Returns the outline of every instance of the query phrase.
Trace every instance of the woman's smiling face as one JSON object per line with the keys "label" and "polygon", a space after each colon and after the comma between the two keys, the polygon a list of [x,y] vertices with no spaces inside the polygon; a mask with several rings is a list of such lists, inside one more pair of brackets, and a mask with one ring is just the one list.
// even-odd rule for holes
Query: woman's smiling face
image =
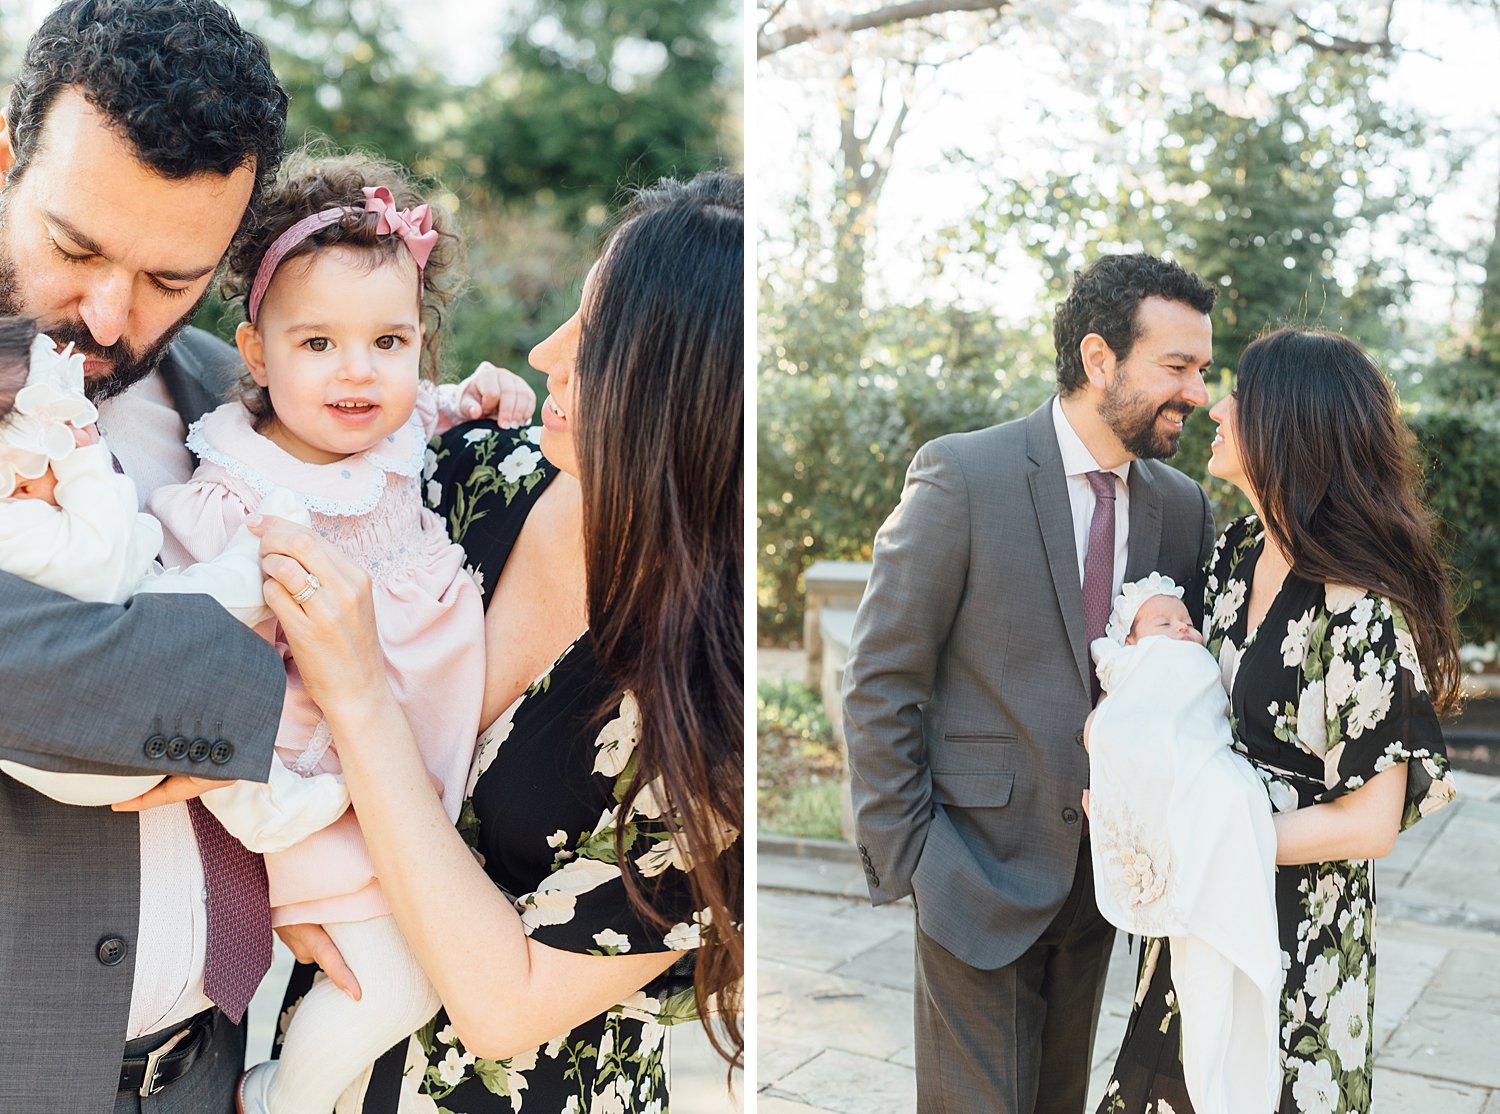
{"label": "woman's smiling face", "polygon": [[1211,446],[1211,454],[1207,468],[1211,475],[1224,480],[1249,493],[1248,481],[1239,449],[1236,421],[1238,405],[1236,396],[1232,391],[1209,410],[1209,417],[1219,425]]}
{"label": "woman's smiling face", "polygon": [[549,336],[533,348],[527,357],[532,366],[547,376],[548,395],[541,409],[542,433],[539,446],[543,455],[559,469],[576,477],[578,473],[577,455],[571,432],[578,412],[576,365],[580,339],[582,304],[587,304],[598,267],[596,262],[585,279],[578,310]]}

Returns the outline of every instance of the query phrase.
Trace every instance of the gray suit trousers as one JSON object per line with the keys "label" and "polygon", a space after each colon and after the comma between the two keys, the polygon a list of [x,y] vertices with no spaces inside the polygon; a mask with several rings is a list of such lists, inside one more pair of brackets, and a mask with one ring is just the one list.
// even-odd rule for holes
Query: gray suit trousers
{"label": "gray suit trousers", "polygon": [[1083,841],[1072,891],[1041,937],[1011,964],[989,971],[970,967],[917,928],[916,937],[915,1024],[919,1114],[1082,1114],[1086,1101],[1095,1032],[1102,1002],[1104,981],[1115,930],[1097,911],[1087,839]]}

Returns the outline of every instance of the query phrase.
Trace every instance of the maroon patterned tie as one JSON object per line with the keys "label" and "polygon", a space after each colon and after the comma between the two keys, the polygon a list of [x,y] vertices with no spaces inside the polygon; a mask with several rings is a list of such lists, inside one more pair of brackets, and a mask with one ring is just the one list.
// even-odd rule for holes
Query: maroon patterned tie
{"label": "maroon patterned tie", "polygon": [[237,1025],[271,961],[272,945],[267,877],[262,857],[244,848],[196,798],[187,802],[206,878],[207,936],[204,993]]}
{"label": "maroon patterned tie", "polygon": [[[1085,474],[1097,499],[1090,524],[1082,585],[1083,608],[1086,637],[1089,643],[1104,635],[1112,607],[1115,540],[1115,524],[1116,476],[1113,472],[1093,471]],[[1091,697],[1097,702],[1099,695],[1098,675],[1091,672]]]}

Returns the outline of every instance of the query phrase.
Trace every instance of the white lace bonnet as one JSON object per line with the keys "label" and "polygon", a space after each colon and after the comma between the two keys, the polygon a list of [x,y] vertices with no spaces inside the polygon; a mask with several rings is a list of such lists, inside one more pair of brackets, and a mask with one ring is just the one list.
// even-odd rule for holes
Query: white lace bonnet
{"label": "white lace bonnet", "polygon": [[12,412],[0,421],[0,499],[13,493],[18,479],[32,479],[42,475],[52,462],[66,458],[76,446],[73,430],[94,423],[99,413],[84,393],[84,355],[74,352],[71,343],[61,353],[45,334],[38,334],[32,342],[27,383],[16,395]]}
{"label": "white lace bonnet", "polygon": [[1139,609],[1147,600],[1160,595],[1174,596],[1180,600],[1184,595],[1184,589],[1174,583],[1172,579],[1154,571],[1148,576],[1137,581],[1124,584],[1120,593],[1116,598],[1105,632],[1108,638],[1123,645],[1130,632]]}

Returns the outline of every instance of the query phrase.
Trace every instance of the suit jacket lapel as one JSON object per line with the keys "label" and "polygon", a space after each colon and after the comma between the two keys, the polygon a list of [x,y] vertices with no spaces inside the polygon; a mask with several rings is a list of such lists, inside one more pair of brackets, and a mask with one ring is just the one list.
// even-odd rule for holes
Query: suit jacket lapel
{"label": "suit jacket lapel", "polygon": [[1087,692],[1089,686],[1090,666],[1083,619],[1081,585],[1072,520],[1072,511],[1051,411],[1056,400],[1051,400],[1032,413],[1026,421],[1028,455],[1032,463],[1028,480],[1056,594],[1080,676]]}
{"label": "suit jacket lapel", "polygon": [[1151,474],[1145,461],[1138,460],[1131,464],[1129,482],[1130,503],[1127,564],[1124,579],[1126,583],[1141,579],[1157,568],[1160,551],[1162,519],[1162,511],[1160,486]]}

